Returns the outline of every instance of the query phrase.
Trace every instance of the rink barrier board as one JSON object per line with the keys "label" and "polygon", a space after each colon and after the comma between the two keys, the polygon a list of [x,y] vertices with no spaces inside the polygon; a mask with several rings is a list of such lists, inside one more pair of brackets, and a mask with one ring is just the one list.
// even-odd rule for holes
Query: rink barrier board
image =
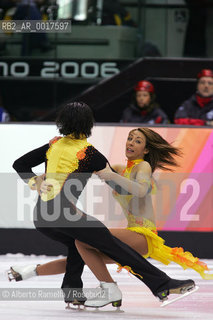
{"label": "rink barrier board", "polygon": [[[168,204],[171,197],[168,192],[162,194],[161,198],[163,201],[160,206],[158,201],[154,198],[154,205],[157,210],[157,226],[160,234],[168,240],[168,245],[176,246],[179,245],[201,257],[212,258],[213,250],[208,245],[212,243],[213,227],[213,154],[212,150],[213,142],[213,128],[203,127],[157,126],[149,128],[161,134],[168,142],[174,142],[175,146],[180,147],[183,153],[183,158],[180,159],[180,167],[177,168],[171,180],[177,191],[173,200],[176,206],[172,207]],[[26,213],[26,220],[22,221],[17,221],[17,216],[15,210],[11,209],[10,205],[16,202],[17,194],[7,192],[13,187],[9,184],[8,189],[4,183],[1,189],[1,207],[0,232],[1,252],[14,252],[13,250],[17,250],[16,252],[23,252],[26,250],[30,253],[30,248],[32,245],[32,253],[41,252],[43,246],[45,249],[47,255],[45,243],[49,241],[46,237],[43,244],[39,246],[41,235],[34,236],[37,232],[33,229],[33,223],[28,221]],[[0,173],[7,173],[16,174],[12,168],[13,161],[23,154],[46,143],[58,133],[54,124],[18,123],[20,124],[0,124],[0,134],[8,139],[1,139],[0,144],[1,150],[6,150],[4,157],[1,162]],[[94,129],[89,141],[109,159],[110,163],[126,163],[124,152],[126,139],[129,131],[138,125],[128,126],[98,125]],[[159,181],[168,180],[168,172],[158,171],[157,176]],[[60,244],[51,243],[47,251],[55,250],[62,252]],[[109,223],[113,222],[107,220],[103,222],[108,226],[113,227],[124,226],[120,220],[112,226]],[[184,178],[185,184],[181,193],[180,190]],[[105,208],[104,212],[108,212],[107,202]],[[198,189],[197,196],[192,195]],[[42,172],[40,168],[38,168],[38,172]],[[199,243],[199,248],[197,248],[197,243]],[[161,206],[161,212],[158,211]],[[125,225],[125,218],[123,222]]]}
{"label": "rink barrier board", "polygon": [[[32,254],[39,255],[47,255],[52,256],[63,255],[67,256],[67,250],[65,246],[57,242],[50,239],[39,232],[33,229],[0,229],[0,253],[1,255],[9,253],[20,253],[28,255]],[[165,239],[165,244],[172,247],[176,247],[178,246],[183,247],[186,251],[190,251],[195,256],[205,259],[213,259],[213,252],[212,248],[213,238],[213,232],[192,232],[160,231],[159,234],[161,237]]]}

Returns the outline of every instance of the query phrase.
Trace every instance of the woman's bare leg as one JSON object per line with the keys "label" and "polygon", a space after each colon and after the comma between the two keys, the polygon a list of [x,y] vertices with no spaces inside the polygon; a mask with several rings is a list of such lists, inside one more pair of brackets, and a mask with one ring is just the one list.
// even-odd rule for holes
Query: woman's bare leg
{"label": "woman's bare leg", "polygon": [[116,229],[110,229],[111,234],[116,237],[120,240],[128,245],[133,249],[136,251],[141,255],[146,255],[148,252],[148,246],[146,238],[143,234],[141,234],[128,230],[124,228],[123,229],[119,228],[114,228]]}
{"label": "woman's bare leg", "polygon": [[[114,261],[96,249],[80,241],[76,240],[75,243],[78,250],[84,261],[99,281],[110,282],[114,282],[108,271],[106,264],[109,263],[116,263]],[[116,237],[122,241],[127,244],[135,250],[140,254],[143,255],[147,254],[148,250],[148,246],[146,238],[144,235],[124,229],[111,229],[110,232]]]}
{"label": "woman's bare leg", "polygon": [[[89,245],[78,240],[75,240],[75,244],[82,258],[99,281],[112,282],[114,282],[108,271],[107,267],[106,266],[106,261],[104,261],[103,256],[99,251]],[[110,261],[110,259],[108,259],[108,264]],[[114,261],[110,262],[114,264]]]}
{"label": "woman's bare leg", "polygon": [[62,258],[64,259],[60,259],[54,260],[50,262],[43,264],[39,265],[36,267],[36,271],[39,276],[46,275],[54,275],[58,274],[65,273],[66,269],[66,258]]}

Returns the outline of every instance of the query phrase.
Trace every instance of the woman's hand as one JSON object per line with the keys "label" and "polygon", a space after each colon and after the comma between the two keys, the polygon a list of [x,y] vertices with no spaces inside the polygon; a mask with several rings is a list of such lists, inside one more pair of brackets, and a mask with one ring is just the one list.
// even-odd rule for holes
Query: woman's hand
{"label": "woman's hand", "polygon": [[45,178],[46,174],[42,174],[42,175],[36,177],[35,180],[35,185],[34,183],[31,187],[32,190],[37,190],[38,193],[41,194],[40,191],[41,185],[43,182]]}
{"label": "woman's hand", "polygon": [[46,180],[43,180],[43,181],[40,186],[40,195],[41,193],[45,193],[45,194],[49,191],[50,191],[53,186],[52,184],[46,182]]}
{"label": "woman's hand", "polygon": [[111,169],[108,163],[105,168],[99,171],[98,171],[94,173],[98,175],[100,179],[107,181],[112,180],[113,171]]}
{"label": "woman's hand", "polygon": [[35,179],[35,183],[30,187],[32,191],[33,190],[37,190],[38,194],[41,195],[43,193],[47,194],[46,193],[51,190],[52,185],[46,182],[45,178],[46,176],[46,174],[42,174],[42,175],[36,177]]}

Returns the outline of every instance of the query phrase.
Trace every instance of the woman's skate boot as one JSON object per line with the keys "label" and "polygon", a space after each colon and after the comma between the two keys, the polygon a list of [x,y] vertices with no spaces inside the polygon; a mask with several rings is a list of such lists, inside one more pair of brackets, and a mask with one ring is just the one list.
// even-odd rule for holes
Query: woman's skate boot
{"label": "woman's skate boot", "polygon": [[93,298],[94,299],[89,299],[85,302],[84,306],[87,307],[91,307],[96,308],[105,306],[111,303],[113,307],[120,307],[122,303],[122,294],[119,288],[118,287],[116,282],[106,283],[108,282],[100,282],[100,286],[101,290],[100,293],[97,293],[97,297]]}
{"label": "woman's skate boot", "polygon": [[8,277],[9,281],[15,280],[18,281],[25,280],[27,279],[38,275],[36,269],[38,265],[29,265],[25,266],[15,265],[16,266],[11,266],[9,271],[6,273],[8,273]]}

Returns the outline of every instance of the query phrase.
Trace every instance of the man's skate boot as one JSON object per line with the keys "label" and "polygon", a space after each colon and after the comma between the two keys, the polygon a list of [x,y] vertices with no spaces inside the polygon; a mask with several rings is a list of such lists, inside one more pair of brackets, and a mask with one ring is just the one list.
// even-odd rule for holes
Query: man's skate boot
{"label": "man's skate boot", "polygon": [[100,282],[100,287],[102,290],[100,296],[98,293],[98,297],[86,301],[84,305],[86,307],[91,307],[96,308],[105,306],[111,303],[112,303],[112,306],[115,307],[119,308],[121,306],[122,302],[122,294],[119,288],[118,287],[116,282],[109,283],[105,282]]}
{"label": "man's skate boot", "polygon": [[74,309],[70,306],[73,305],[79,307],[84,305],[85,301],[87,300],[85,296],[82,288],[70,288],[63,285],[62,290],[64,295],[64,299],[65,303],[67,303],[66,309]]}
{"label": "man's skate boot", "polygon": [[191,279],[187,280],[181,280],[171,279],[161,288],[159,288],[159,291],[154,295],[156,296],[161,300],[159,301],[163,302],[168,299],[169,294],[184,294],[194,289],[195,287],[195,282],[192,280]]}
{"label": "man's skate boot", "polygon": [[38,265],[31,265],[23,266],[18,265],[10,267],[10,270],[7,272],[9,281],[13,281],[12,280],[18,281],[25,280],[38,275],[36,269]]}

